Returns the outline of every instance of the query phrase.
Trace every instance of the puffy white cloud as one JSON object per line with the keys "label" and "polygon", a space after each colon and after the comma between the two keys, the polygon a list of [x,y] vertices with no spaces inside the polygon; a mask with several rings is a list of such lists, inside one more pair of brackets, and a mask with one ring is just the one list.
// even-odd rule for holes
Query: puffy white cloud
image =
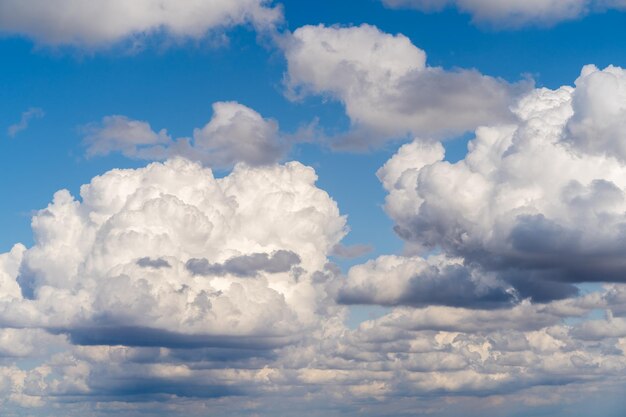
{"label": "puffy white cloud", "polygon": [[344,137],[342,146],[367,147],[394,138],[405,137],[408,133],[441,136],[455,134],[476,128],[478,125],[513,120],[508,107],[516,95],[529,87],[529,83],[510,84],[503,80],[483,75],[475,70],[462,69],[449,71],[438,67],[427,66],[425,52],[413,45],[406,36],[383,33],[375,27],[364,24],[357,27],[304,26],[296,30],[286,43],[285,50],[288,67],[286,83],[291,95],[326,94],[342,102],[355,130]]}
{"label": "puffy white cloud", "polygon": [[175,38],[200,38],[206,35],[208,31],[243,24],[251,24],[261,29],[271,27],[283,18],[280,7],[272,7],[268,0],[138,0],[130,2],[123,0],[111,0],[104,2],[96,0],[75,1],[71,0],[51,1],[39,0],[1,0],[0,5],[0,31],[10,34],[20,34],[31,38],[43,45],[62,45],[66,44],[93,48],[104,47],[128,39],[137,39],[157,33],[163,33]]}
{"label": "puffy white cloud", "polygon": [[579,18],[593,11],[603,11],[607,9],[616,9],[621,10],[626,9],[626,3],[622,0],[383,0],[384,5],[394,8],[411,8],[426,12],[432,12],[439,11],[449,6],[453,6],[463,12],[470,14],[474,23],[506,28],[517,28],[528,25],[541,26],[549,26],[560,22]]}
{"label": "puffy white cloud", "polygon": [[316,176],[313,170],[295,162],[255,169],[240,165],[227,177],[215,179],[210,170],[181,158],[135,170],[112,170],[81,188],[81,201],[77,201],[65,190],[57,192],[52,203],[33,218],[34,246],[28,249],[20,245],[0,257],[3,320],[13,326],[31,326],[69,333],[74,342],[86,344],[104,344],[202,346],[244,345],[275,346],[286,342],[318,324],[318,315],[328,308],[325,283],[314,277],[325,269],[326,256],[345,234],[345,222],[333,200],[323,191],[315,187]]}
{"label": "puffy white cloud", "polygon": [[602,281],[623,281],[626,265],[623,260],[625,252],[626,206],[626,164],[620,151],[623,140],[621,133],[625,79],[621,68],[609,67],[602,71],[592,66],[584,68],[574,88],[566,86],[556,90],[537,89],[519,101],[514,110],[519,120],[517,124],[480,127],[466,157],[457,163],[445,162],[442,145],[416,142],[404,146],[378,173],[389,194],[386,201],[386,211],[395,220],[398,234],[416,248],[439,248],[449,255],[463,258],[466,264],[477,264],[488,270],[498,271],[499,277],[511,283],[524,297],[531,296],[538,300],[564,297],[576,291],[567,282]]}
{"label": "puffy white cloud", "polygon": [[106,155],[113,152],[120,152],[127,157],[150,160],[162,160],[174,156],[181,156],[201,162],[214,168],[229,168],[241,161],[252,166],[273,164],[284,157],[289,147],[287,140],[280,135],[277,121],[266,119],[252,109],[236,102],[218,102],[213,104],[213,117],[203,128],[193,130],[193,139],[187,138],[172,139],[165,129],[155,132],[147,122],[134,120],[118,115],[104,117],[100,123],[93,123],[83,128],[87,156]]}

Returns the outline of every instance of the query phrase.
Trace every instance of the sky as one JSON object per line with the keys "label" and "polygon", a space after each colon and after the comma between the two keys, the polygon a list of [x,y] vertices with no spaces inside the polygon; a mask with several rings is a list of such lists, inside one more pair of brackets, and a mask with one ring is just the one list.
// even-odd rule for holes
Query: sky
{"label": "sky", "polygon": [[626,408],[626,67],[626,3],[622,0],[299,0],[84,0],[0,0],[0,196],[0,407],[2,416],[344,416],[619,417]]}

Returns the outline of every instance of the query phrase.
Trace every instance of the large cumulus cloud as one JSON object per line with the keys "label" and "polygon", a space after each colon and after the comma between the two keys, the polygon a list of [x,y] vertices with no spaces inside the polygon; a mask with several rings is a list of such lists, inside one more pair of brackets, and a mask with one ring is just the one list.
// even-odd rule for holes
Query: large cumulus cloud
{"label": "large cumulus cloud", "polygon": [[326,256],[345,234],[345,222],[333,200],[323,191],[315,187],[316,176],[313,170],[296,162],[257,169],[240,164],[227,178],[215,179],[210,170],[182,158],[136,170],[114,170],[95,178],[81,189],[81,200],[77,201],[65,190],[57,192],[52,203],[32,219],[35,245],[27,249],[20,245],[0,258],[1,298],[4,323],[16,327],[42,327],[54,332],[68,333],[75,342],[85,344],[103,344],[201,346],[274,346],[286,343],[295,335],[318,324],[318,315],[326,309],[324,283],[312,278],[326,267]]}
{"label": "large cumulus cloud", "polygon": [[353,131],[344,136],[338,146],[364,148],[410,134],[433,134],[441,137],[471,130],[481,124],[513,120],[508,108],[514,97],[529,87],[529,83],[510,84],[503,80],[484,75],[472,69],[447,70],[426,65],[426,52],[414,46],[406,36],[387,34],[372,26],[365,24],[357,27],[304,26],[296,30],[285,44],[285,53],[288,65],[286,84],[291,94],[297,97],[312,94],[325,94],[342,102],[353,126]]}
{"label": "large cumulus cloud", "polygon": [[625,281],[626,277],[626,225],[625,208],[626,167],[624,163],[622,126],[626,109],[623,104],[626,77],[623,69],[610,66],[602,71],[587,65],[573,88],[566,86],[556,90],[538,89],[525,96],[514,108],[518,123],[480,127],[466,157],[457,163],[445,162],[441,144],[418,141],[406,145],[377,173],[389,193],[386,202],[386,211],[396,223],[396,232],[417,251],[440,249],[450,256],[463,258],[464,263],[497,272],[500,278],[512,284],[524,296],[544,300],[572,295],[576,292],[570,283],[593,281]]}
{"label": "large cumulus cloud", "polygon": [[44,45],[71,45],[90,48],[99,48],[106,47],[127,39],[139,40],[144,37],[161,32],[175,38],[202,38],[208,31],[243,24],[252,24],[259,28],[270,28],[282,18],[282,13],[279,7],[273,7],[267,0],[220,0],[202,1],[140,0],[129,2],[122,0],[107,1],[87,0],[78,2],[66,0],[52,2],[39,0],[1,0],[0,5],[0,31],[10,34],[18,34],[27,36]]}

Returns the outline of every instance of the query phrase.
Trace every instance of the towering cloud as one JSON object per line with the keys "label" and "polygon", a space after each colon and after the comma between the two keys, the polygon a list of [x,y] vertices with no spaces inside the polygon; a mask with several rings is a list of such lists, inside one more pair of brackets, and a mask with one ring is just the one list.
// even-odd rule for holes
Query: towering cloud
{"label": "towering cloud", "polygon": [[443,136],[456,134],[473,129],[482,124],[497,123],[514,120],[509,108],[514,96],[530,87],[527,83],[511,84],[499,79],[483,75],[476,70],[464,69],[449,71],[442,68],[426,66],[426,53],[415,46],[403,35],[389,35],[368,24],[355,27],[328,27],[321,25],[301,27],[295,31],[285,47],[288,69],[285,83],[295,97],[313,94],[324,94],[342,102],[355,130],[345,136],[339,146],[366,147],[411,134]]}
{"label": "towering cloud", "polygon": [[514,109],[519,121],[515,124],[480,127],[465,159],[453,164],[445,162],[442,145],[416,142],[404,146],[378,173],[388,193],[386,211],[395,220],[397,233],[416,249],[439,249],[451,256],[463,258],[465,264],[479,266],[488,271],[497,271],[500,278],[510,283],[525,297],[543,300],[571,295],[576,291],[569,283],[596,281],[624,281],[626,274],[625,254],[626,168],[622,151],[622,129],[625,77],[622,68],[609,67],[602,71],[587,65],[576,82],[576,88],[564,87],[556,90],[538,89],[523,98]]}
{"label": "towering cloud", "polygon": [[156,0],[138,0],[130,2],[123,0],[102,1],[94,0],[75,1],[65,0],[51,2],[43,0],[1,0],[0,5],[0,31],[10,34],[17,34],[27,36],[44,45],[71,45],[92,48],[99,48],[132,38],[137,39],[157,33],[162,33],[175,38],[201,38],[209,31],[241,24],[252,24],[259,28],[269,28],[282,18],[282,13],[279,7],[272,7],[267,0],[220,0],[198,1]]}

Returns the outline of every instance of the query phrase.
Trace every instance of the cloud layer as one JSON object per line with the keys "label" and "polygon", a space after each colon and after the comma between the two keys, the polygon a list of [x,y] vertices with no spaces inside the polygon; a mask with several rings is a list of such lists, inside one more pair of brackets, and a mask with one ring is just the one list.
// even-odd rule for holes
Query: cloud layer
{"label": "cloud layer", "polygon": [[[239,165],[225,178],[215,179],[210,170],[180,158],[138,169],[109,171],[81,188],[80,201],[64,190],[57,192],[52,203],[33,217],[34,246],[27,248],[19,244],[0,257],[0,401],[9,416],[27,408],[44,416],[61,409],[67,416],[154,413],[198,416],[217,411],[234,415],[308,415],[349,414],[408,416],[417,412],[445,416],[464,408],[476,410],[476,415],[494,415],[490,405],[506,402],[511,411],[572,403],[606,385],[606,393],[623,386],[626,364],[625,285],[615,283],[589,294],[564,300],[535,303],[517,298],[517,288],[496,273],[442,254],[427,256],[383,256],[352,268],[345,277],[326,259],[346,233],[346,221],[329,195],[315,186],[315,171],[296,162],[255,168]],[[387,181],[399,173],[410,179],[403,168],[428,161],[435,165],[441,149],[421,146],[424,152],[410,152],[417,144],[406,145],[380,172]],[[351,330],[345,326],[346,308],[336,303],[374,303],[393,307],[387,314]],[[607,318],[588,319],[589,314],[604,309]]]}

